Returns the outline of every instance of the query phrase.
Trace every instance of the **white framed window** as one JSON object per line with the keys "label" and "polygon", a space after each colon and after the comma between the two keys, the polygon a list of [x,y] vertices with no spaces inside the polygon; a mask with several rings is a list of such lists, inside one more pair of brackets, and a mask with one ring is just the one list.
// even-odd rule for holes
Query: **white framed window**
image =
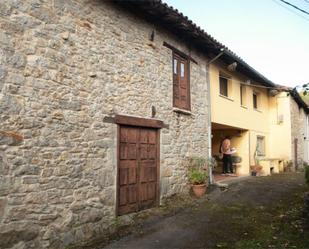
{"label": "white framed window", "polygon": [[219,81],[220,87],[219,85],[220,91],[220,95],[227,97],[229,96],[229,89],[228,78],[221,76],[219,76]]}
{"label": "white framed window", "polygon": [[265,154],[265,137],[263,136],[259,136],[258,134],[257,138],[256,147],[256,152],[257,156],[265,156],[266,152]]}

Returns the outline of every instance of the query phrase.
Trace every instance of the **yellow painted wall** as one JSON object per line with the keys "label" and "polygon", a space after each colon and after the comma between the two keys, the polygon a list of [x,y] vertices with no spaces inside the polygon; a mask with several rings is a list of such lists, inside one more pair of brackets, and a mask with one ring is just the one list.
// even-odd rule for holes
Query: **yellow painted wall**
{"label": "yellow painted wall", "polygon": [[[268,132],[269,128],[268,126],[268,122],[261,122],[261,120],[267,121],[269,116],[268,111],[268,97],[267,90],[250,86],[246,86],[246,102],[244,106],[241,106],[240,101],[240,82],[245,82],[247,78],[242,77],[234,73],[230,73],[224,70],[222,70],[220,65],[210,65],[211,98],[211,110],[212,122],[218,123],[241,128],[246,129]],[[219,72],[222,71],[225,75],[229,75],[232,77],[231,92],[229,97],[227,98],[219,94]],[[253,90],[259,93],[260,101],[261,105],[258,111],[253,108],[253,99],[252,101]]]}
{"label": "yellow painted wall", "polygon": [[269,120],[270,130],[270,145],[271,149],[270,153],[270,157],[275,158],[283,158],[286,160],[291,160],[291,127],[290,104],[290,96],[287,96],[287,92],[283,92],[270,98],[270,116]]}

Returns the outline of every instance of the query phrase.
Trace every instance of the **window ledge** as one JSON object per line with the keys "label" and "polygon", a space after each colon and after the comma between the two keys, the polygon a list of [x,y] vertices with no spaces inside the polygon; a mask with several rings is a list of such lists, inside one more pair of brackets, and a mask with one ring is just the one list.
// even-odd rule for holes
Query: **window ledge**
{"label": "window ledge", "polygon": [[193,114],[191,111],[177,108],[175,107],[173,107],[173,112],[180,113],[181,114],[188,115],[192,116]]}
{"label": "window ledge", "polygon": [[248,109],[248,107],[243,105],[241,105],[241,108]]}
{"label": "window ledge", "polygon": [[260,113],[262,113],[262,111],[258,109],[254,108],[254,110]]}
{"label": "window ledge", "polygon": [[234,100],[226,96],[219,94],[219,96],[230,101],[233,101],[234,103]]}

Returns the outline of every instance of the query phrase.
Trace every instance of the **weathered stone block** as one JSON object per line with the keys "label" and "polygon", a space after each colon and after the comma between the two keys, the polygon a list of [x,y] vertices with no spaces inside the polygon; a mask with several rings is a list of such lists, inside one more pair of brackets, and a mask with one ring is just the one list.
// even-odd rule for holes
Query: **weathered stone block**
{"label": "weathered stone block", "polygon": [[48,177],[49,177],[53,175],[53,173],[54,169],[52,168],[46,168],[42,170],[41,177],[45,177],[43,178]]}
{"label": "weathered stone block", "polygon": [[19,33],[20,34],[24,31],[23,26],[17,23],[10,21],[6,21],[2,20],[0,23],[0,29],[7,31],[7,32],[14,33],[15,35]]}
{"label": "weathered stone block", "polygon": [[67,110],[80,111],[81,109],[81,105],[79,101],[74,100],[70,101],[66,100],[61,100],[60,103],[59,103],[62,108]]}
{"label": "weathered stone block", "polygon": [[0,92],[4,84],[4,80],[7,74],[7,71],[2,67],[0,67]]}
{"label": "weathered stone block", "polygon": [[161,172],[161,177],[171,177],[173,173],[173,172],[172,168],[164,168]]}
{"label": "weathered stone block", "polygon": [[0,220],[3,218],[7,204],[7,198],[0,198]]}
{"label": "weathered stone block", "polygon": [[0,248],[9,248],[18,243],[22,241],[28,241],[32,240],[38,236],[39,232],[39,226],[36,224],[29,222],[17,222],[12,224],[4,225],[0,225]]}
{"label": "weathered stone block", "polygon": [[83,201],[79,201],[77,202],[73,202],[70,206],[70,210],[74,211],[72,212],[77,212],[84,209],[87,206],[86,203],[82,202]]}
{"label": "weathered stone block", "polygon": [[7,196],[11,191],[12,193],[12,185],[13,187],[15,183],[13,177],[9,176],[4,176],[0,175],[0,196]]}
{"label": "weathered stone block", "polygon": [[3,144],[11,145],[13,146],[20,145],[23,141],[23,136],[20,134],[16,132],[10,132],[0,131],[0,145]]}
{"label": "weathered stone block", "polygon": [[[1,44],[7,48],[12,49],[14,45],[14,39],[9,35],[1,30],[0,31],[0,44]],[[1,59],[3,59],[3,56],[5,54],[5,50],[1,49],[3,50],[0,50],[0,54],[2,57]]]}
{"label": "weathered stone block", "polygon": [[79,219],[82,224],[85,223],[93,223],[98,221],[102,219],[102,211],[98,209],[92,208],[88,209],[85,209],[87,210],[81,212],[79,215]]}
{"label": "weathered stone block", "polygon": [[9,172],[10,167],[9,167],[6,156],[5,156],[4,152],[0,151],[0,175],[2,175],[3,176],[8,174]]}
{"label": "weathered stone block", "polygon": [[59,215],[57,214],[41,214],[43,215],[39,215],[38,220],[40,221],[44,221],[48,223],[53,221],[53,220],[57,219]]}
{"label": "weathered stone block", "polygon": [[22,177],[22,183],[25,184],[34,184],[39,182],[39,180],[37,176],[26,176]]}
{"label": "weathered stone block", "polygon": [[10,56],[8,63],[14,67],[15,68],[20,69],[24,68],[27,62],[26,57],[25,55],[17,52],[11,57]]}
{"label": "weathered stone block", "polygon": [[48,202],[47,193],[45,192],[32,192],[28,194],[27,195],[25,198],[25,203],[32,204],[43,204]]}
{"label": "weathered stone block", "polygon": [[63,236],[63,241],[64,245],[68,245],[72,243],[75,239],[74,235],[70,232],[66,232]]}
{"label": "weathered stone block", "polygon": [[8,203],[10,205],[22,205],[24,203],[26,194],[12,194],[9,196]]}
{"label": "weathered stone block", "polygon": [[14,173],[15,176],[28,175],[39,175],[40,173],[40,168],[36,166],[32,165],[22,165],[22,166],[16,169]]}
{"label": "weathered stone block", "polygon": [[37,19],[33,18],[32,16],[26,15],[18,15],[20,16],[16,16],[13,18],[14,22],[18,24],[22,29],[23,30],[28,30],[36,28],[36,27],[42,23],[42,22]]}
{"label": "weathered stone block", "polygon": [[11,14],[12,10],[12,6],[8,4],[2,3],[0,5],[0,16],[9,16]]}
{"label": "weathered stone block", "polygon": [[19,114],[22,109],[21,103],[19,103],[16,97],[8,95],[0,95],[0,113],[9,113],[10,115]]}

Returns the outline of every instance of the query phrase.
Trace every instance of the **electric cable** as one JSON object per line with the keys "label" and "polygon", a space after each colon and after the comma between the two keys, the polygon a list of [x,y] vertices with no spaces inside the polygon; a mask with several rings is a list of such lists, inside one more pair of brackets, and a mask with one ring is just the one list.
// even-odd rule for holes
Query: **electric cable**
{"label": "electric cable", "polygon": [[[309,21],[309,18],[307,18],[299,13],[300,12],[297,12],[292,9],[287,7],[287,6],[280,3],[275,0],[272,0],[273,2],[284,8],[294,14],[308,21]],[[279,1],[281,0],[277,0]]]}
{"label": "electric cable", "polygon": [[298,10],[308,15],[309,15],[309,12],[306,11],[298,7],[297,6],[290,3],[284,0],[278,0]]}

